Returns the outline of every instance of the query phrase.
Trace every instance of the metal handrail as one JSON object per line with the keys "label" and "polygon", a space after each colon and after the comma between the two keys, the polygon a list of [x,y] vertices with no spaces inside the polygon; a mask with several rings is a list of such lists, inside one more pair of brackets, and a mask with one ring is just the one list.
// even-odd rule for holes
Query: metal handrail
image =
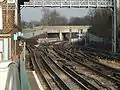
{"label": "metal handrail", "polygon": [[21,90],[31,90],[30,85],[28,79],[28,78],[25,67],[25,62],[21,60],[20,61],[20,76],[21,86]]}

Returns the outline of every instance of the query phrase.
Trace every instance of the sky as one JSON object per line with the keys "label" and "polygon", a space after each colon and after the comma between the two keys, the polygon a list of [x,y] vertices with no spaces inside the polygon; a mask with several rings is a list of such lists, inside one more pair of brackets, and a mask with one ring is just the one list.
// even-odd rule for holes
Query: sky
{"label": "sky", "polygon": [[[85,9],[81,8],[50,8],[48,9],[52,10],[56,9],[62,16],[66,16],[69,20],[69,18],[74,16],[77,17],[82,17],[88,14],[89,10],[90,9],[87,9],[83,8]],[[42,8],[22,8],[21,12],[21,16],[22,20],[27,21],[35,20],[36,21],[40,21],[40,20],[42,16]]]}
{"label": "sky", "polygon": [[[48,8],[51,10],[56,9],[62,16],[66,16],[69,20],[70,17],[82,17],[88,14],[89,10],[90,9],[84,8]],[[22,8],[21,11],[21,19],[25,21],[29,21],[33,20],[34,21],[40,21],[40,20],[42,17],[42,8]],[[120,3],[118,3],[116,4],[120,7],[119,5]]]}

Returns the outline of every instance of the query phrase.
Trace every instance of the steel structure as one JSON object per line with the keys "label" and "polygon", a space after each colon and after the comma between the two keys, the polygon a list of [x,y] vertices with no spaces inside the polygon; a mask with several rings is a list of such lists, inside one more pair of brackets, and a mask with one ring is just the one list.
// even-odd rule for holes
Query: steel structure
{"label": "steel structure", "polygon": [[112,7],[113,5],[112,4],[112,0],[30,0],[29,2],[25,2],[23,6],[22,4],[21,6],[30,7],[77,7],[75,8],[82,7]]}

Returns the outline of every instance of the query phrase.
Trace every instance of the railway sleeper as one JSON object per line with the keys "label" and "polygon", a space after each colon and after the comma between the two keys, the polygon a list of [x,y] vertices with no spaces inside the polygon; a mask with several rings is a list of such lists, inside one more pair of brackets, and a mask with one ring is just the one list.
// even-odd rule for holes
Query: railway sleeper
{"label": "railway sleeper", "polygon": [[71,90],[67,84],[65,82],[61,80],[57,73],[55,72],[54,71],[48,64],[44,59],[43,62],[47,68],[53,75],[56,80],[63,89],[64,90]]}
{"label": "railway sleeper", "polygon": [[[79,81],[78,82],[77,78],[73,77],[70,73],[67,72],[63,69],[56,63],[55,63],[51,57],[50,58],[49,54],[45,55],[48,56],[49,59],[60,69],[68,76],[72,79],[72,81],[76,82],[83,90],[92,90],[88,88],[83,84]],[[46,54],[45,51],[44,53]]]}
{"label": "railway sleeper", "polygon": [[81,77],[75,72],[64,65],[61,67],[65,69],[63,70],[65,70],[69,73],[79,81],[83,83],[85,86],[89,88],[89,90],[99,90],[99,89],[95,87],[95,86],[91,84],[87,81]]}
{"label": "railway sleeper", "polygon": [[71,60],[76,62],[85,67],[90,69],[91,70],[95,72],[99,75],[107,79],[112,81],[112,82],[116,83],[116,85],[120,86],[120,81],[111,77],[106,75],[99,71],[88,66],[80,62],[78,62],[80,61],[76,59],[72,59],[72,56],[71,58],[65,54],[64,55],[61,51],[60,53],[58,50],[56,52],[60,54],[62,56],[66,57],[67,60]]}

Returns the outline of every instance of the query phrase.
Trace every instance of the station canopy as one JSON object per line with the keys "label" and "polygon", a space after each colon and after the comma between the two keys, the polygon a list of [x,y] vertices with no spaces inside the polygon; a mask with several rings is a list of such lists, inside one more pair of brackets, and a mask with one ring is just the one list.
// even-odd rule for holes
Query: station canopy
{"label": "station canopy", "polygon": [[94,7],[92,8],[96,7],[94,8],[99,7],[113,7],[113,3],[112,5],[113,0],[30,0],[29,2],[25,2],[23,3],[25,4],[20,6],[31,7],[67,7],[71,8],[70,7],[78,8],[87,7],[85,8],[90,7]]}

